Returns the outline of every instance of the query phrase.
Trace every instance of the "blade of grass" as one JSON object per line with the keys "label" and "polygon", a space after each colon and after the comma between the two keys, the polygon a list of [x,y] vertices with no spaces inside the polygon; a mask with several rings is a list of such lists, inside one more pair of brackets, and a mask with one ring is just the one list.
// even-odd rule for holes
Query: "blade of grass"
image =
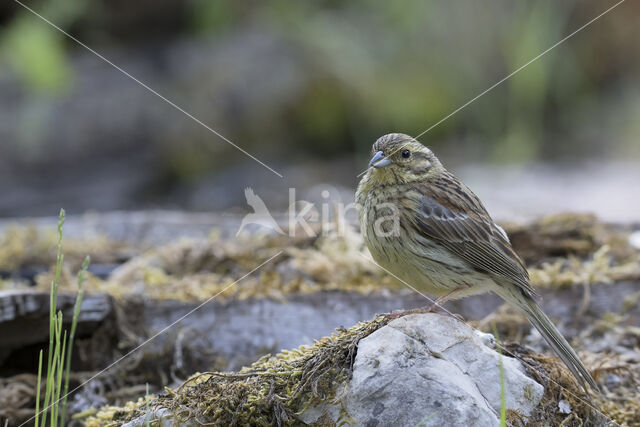
{"label": "blade of grass", "polygon": [[64,382],[64,388],[61,417],[61,424],[66,420],[67,404],[67,397],[69,385],[70,370],[73,344],[77,325],[78,319],[80,313],[84,290],[83,289],[83,285],[88,267],[90,263],[90,257],[87,255],[77,276],[77,281],[78,291],[74,307],[74,311],[69,338],[69,343],[66,356],[65,369],[66,367]]}
{"label": "blade of grass", "polygon": [[36,412],[34,425],[38,427],[39,410],[40,398],[41,386],[42,372],[42,368],[43,350],[40,350],[39,356],[38,371],[37,381],[36,396]]}
{"label": "blade of grass", "polygon": [[59,365],[59,361],[61,346],[62,345],[60,336],[61,336],[62,320],[61,316],[57,315],[55,317],[54,333],[55,335],[55,343],[52,361],[52,371],[48,378],[49,383],[48,387],[50,390],[51,404],[49,416],[51,420],[49,425],[52,427],[56,427],[57,423],[57,407],[55,399],[56,389],[56,385],[57,369]]}
{"label": "blade of grass", "polygon": [[[56,424],[59,417],[60,411],[60,393],[61,395],[63,377],[65,357],[65,352],[67,337],[67,332],[68,331],[64,330],[63,335],[61,351],[57,356],[58,358],[58,362],[56,384],[55,406],[54,404],[55,414]],[[63,420],[61,420],[60,425],[64,426],[65,424]],[[60,314],[60,319],[62,322],[62,314]],[[52,418],[53,421],[53,415]]]}
{"label": "blade of grass", "polygon": [[62,270],[63,261],[62,246],[63,232],[63,228],[65,221],[66,212],[62,208],[59,215],[58,230],[57,257],[55,277],[55,284],[56,298],[57,296],[58,286],[60,282]]}
{"label": "blade of grass", "polygon": [[57,295],[61,276],[63,260],[62,248],[63,228],[65,220],[65,211],[61,208],[57,227],[58,235],[55,278],[51,284],[50,291],[49,324],[50,328],[49,339],[49,349],[47,357],[47,368],[46,381],[45,398],[43,405],[44,411],[42,415],[41,427],[45,427],[48,411],[49,402],[52,397],[54,374],[54,365],[53,361],[55,344],[54,345],[55,338]]}
{"label": "blade of grass", "polygon": [[[47,359],[47,366],[45,388],[45,398],[43,404],[43,408],[48,408],[52,382],[50,378],[52,371],[52,360],[54,347],[55,331],[55,322],[53,319],[53,313],[55,312],[54,289],[54,284],[52,281],[50,288],[50,308],[49,323],[50,327],[49,342],[49,349]],[[42,420],[41,427],[45,427],[48,413],[46,409],[42,415]]]}

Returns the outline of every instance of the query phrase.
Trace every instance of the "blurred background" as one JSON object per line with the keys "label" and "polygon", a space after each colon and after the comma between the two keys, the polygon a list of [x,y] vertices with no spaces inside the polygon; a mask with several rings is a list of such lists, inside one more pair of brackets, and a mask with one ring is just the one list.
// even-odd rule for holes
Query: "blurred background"
{"label": "blurred background", "polygon": [[[327,224],[329,202],[351,203],[375,139],[392,131],[417,136],[438,155],[444,165],[480,196],[495,220],[505,227],[517,252],[523,256],[546,311],[578,349],[588,351],[585,361],[605,392],[597,404],[620,425],[639,425],[640,261],[640,0],[627,0],[478,99],[473,99],[614,5],[620,0],[446,1],[143,0],[20,0],[39,17],[15,0],[0,1],[0,427],[30,418],[36,406],[38,361],[49,336],[51,282],[61,277],[57,309],[64,311],[65,329],[70,326],[79,285],[74,278],[87,254],[91,256],[72,360],[71,385],[83,384],[70,403],[69,414],[125,402],[181,383],[194,372],[236,370],[270,353],[304,344],[379,313],[424,306],[426,302],[368,261],[363,240],[353,229]],[[540,351],[546,350],[540,338],[494,294],[454,301],[447,307],[483,329]],[[552,387],[543,408],[559,418],[538,424],[590,423],[574,399]],[[285,220],[293,187],[298,213],[309,200],[322,212],[310,231]],[[260,206],[249,195],[259,196],[288,233],[268,232],[266,216],[244,217]],[[56,274],[58,211],[66,209],[62,270]],[[89,374],[119,364],[85,386]]]}
{"label": "blurred background", "polygon": [[[336,2],[161,0],[36,0],[24,3],[282,174],[282,178],[255,162],[13,1],[0,3],[0,217],[51,216],[62,206],[72,215],[92,211],[156,209],[247,212],[243,189],[249,185],[271,208],[284,209],[288,204],[288,187],[297,187],[299,196],[312,198],[325,188],[333,189],[336,198],[350,200],[375,138],[389,132],[420,133],[615,3],[594,1],[478,2]],[[640,221],[640,203],[637,186],[640,181],[640,3],[630,1],[617,8],[420,138],[445,164],[483,198],[495,217],[509,219],[567,210],[594,212],[609,221]]]}

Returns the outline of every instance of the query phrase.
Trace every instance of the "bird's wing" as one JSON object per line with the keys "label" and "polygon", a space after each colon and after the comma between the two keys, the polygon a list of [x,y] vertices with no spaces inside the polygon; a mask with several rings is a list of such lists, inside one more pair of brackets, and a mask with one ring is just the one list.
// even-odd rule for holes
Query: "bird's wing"
{"label": "bird's wing", "polygon": [[451,175],[446,175],[443,179],[424,185],[420,190],[417,212],[414,223],[418,230],[431,239],[437,241],[451,252],[464,260],[475,269],[496,276],[504,278],[517,285],[530,296],[536,294],[529,283],[529,277],[524,263],[513,249],[505,233],[495,224],[478,198],[463,184]]}

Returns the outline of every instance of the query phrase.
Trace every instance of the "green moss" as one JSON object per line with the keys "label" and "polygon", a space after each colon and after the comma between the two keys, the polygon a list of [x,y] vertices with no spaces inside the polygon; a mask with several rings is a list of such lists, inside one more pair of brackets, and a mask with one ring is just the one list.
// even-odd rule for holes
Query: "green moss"
{"label": "green moss", "polygon": [[[27,266],[50,266],[56,263],[57,237],[57,231],[55,227],[41,229],[33,224],[22,225],[10,224],[0,234],[0,271],[14,271]],[[85,256],[89,253],[96,263],[116,263],[121,257],[120,252],[125,251],[125,245],[114,241],[104,236],[95,236],[85,239],[65,238],[62,248],[65,254],[65,264],[75,270],[80,268]],[[127,252],[132,252],[130,247]],[[48,291],[48,282],[46,288]]]}
{"label": "green moss", "polygon": [[591,255],[604,245],[608,245],[611,249],[611,255],[617,260],[621,261],[637,252],[628,244],[627,231],[620,227],[611,226],[601,222],[594,215],[570,213],[563,213],[543,217],[530,223],[520,224],[502,224],[518,254],[530,264],[536,264],[552,258],[587,257]]}
{"label": "green moss", "polygon": [[555,287],[562,287],[580,284],[601,283],[612,283],[627,280],[638,280],[640,276],[640,255],[636,254],[624,262],[616,262],[611,253],[611,249],[607,244],[596,250],[588,259],[583,259],[573,256],[558,259],[552,262],[545,262],[539,267],[529,268],[531,280],[536,287],[550,288]]}
{"label": "green moss", "polygon": [[638,306],[640,302],[640,291],[639,291],[632,294],[628,295],[623,299],[622,312],[622,313],[626,313],[631,310]]}
{"label": "green moss", "polygon": [[567,421],[568,415],[560,412],[558,405],[559,400],[567,400],[570,404],[572,412],[569,416],[581,421],[586,425],[599,425],[606,418],[600,413],[599,402],[587,396],[575,379],[559,359],[540,354],[516,344],[505,345],[509,353],[526,362],[525,367],[529,375],[544,386],[544,395],[536,410],[526,422],[522,420],[510,420],[511,425],[576,425]]}
{"label": "green moss", "polygon": [[106,406],[98,410],[92,408],[83,412],[75,414],[72,418],[75,419],[84,419],[85,427],[110,427],[122,424],[121,422],[116,421],[116,419],[126,417],[143,410],[146,408],[147,404],[154,401],[156,397],[153,395],[149,395],[144,397],[140,397],[136,402],[128,402],[123,406]]}
{"label": "green moss", "polygon": [[17,269],[26,264],[41,263],[45,262],[49,264],[55,261],[55,250],[57,242],[57,237],[56,230],[52,228],[46,231],[39,231],[34,225],[26,226],[9,225],[0,236],[0,270],[11,271]]}
{"label": "green moss", "polygon": [[[173,299],[184,301],[203,301],[217,294],[216,300],[266,297],[284,301],[288,295],[337,290],[361,292],[367,294],[384,289],[403,287],[362,256],[366,251],[362,237],[349,227],[343,235],[333,231],[325,236],[310,238],[294,238],[259,235],[235,241],[221,241],[216,238],[208,240],[184,240],[162,246],[130,260],[115,271],[108,281],[94,281],[87,286],[89,290],[106,292],[117,298],[125,298],[135,292],[143,292],[145,297],[158,300]],[[281,255],[249,277],[243,277],[258,265],[273,256],[278,251],[283,251]],[[44,288],[51,278],[44,276],[37,281]],[[234,286],[228,286],[240,278],[244,278]]]}
{"label": "green moss", "polygon": [[[542,401],[533,415],[526,422],[510,420],[510,425],[563,425],[570,426],[593,425],[606,425],[607,420],[621,426],[631,426],[640,425],[640,364],[630,362],[620,355],[600,353],[580,353],[583,361],[598,383],[603,384],[608,375],[613,374],[618,378],[619,384],[603,387],[600,393],[586,394],[573,376],[558,358],[537,353],[516,344],[506,345],[509,353],[526,362],[525,367],[529,375],[545,387]],[[561,413],[557,403],[562,400],[569,402],[571,410],[570,414]]]}
{"label": "green moss", "polygon": [[[344,290],[368,293],[382,289],[403,287],[360,255],[366,252],[361,236],[352,228],[344,234],[333,233],[315,238],[259,235],[246,236],[236,241],[221,241],[214,232],[210,240],[179,241],[152,250],[122,265],[107,282],[89,275],[85,288],[89,292],[104,292],[125,300],[135,292],[151,299],[176,299],[186,301],[202,301],[221,291],[279,250],[284,253],[255,274],[245,278],[219,295],[216,300],[266,297],[283,300],[289,295],[331,290]],[[313,346],[282,353],[273,358],[264,359],[236,374],[224,374],[213,372],[194,375],[185,385],[154,400],[152,407],[168,407],[180,418],[241,423],[250,417],[251,421],[293,423],[297,412],[306,406],[335,400],[336,388],[348,379],[357,341],[386,323],[380,318],[320,340]],[[529,269],[536,286],[553,288],[595,282],[613,282],[640,278],[640,256],[624,245],[624,239],[618,237],[615,244],[602,235],[602,225],[566,217],[540,221],[530,230],[539,230],[547,240],[537,241],[546,260]],[[32,227],[11,226],[0,235],[0,269],[11,270],[31,265],[49,265],[55,262],[55,230],[45,231]],[[92,253],[99,263],[115,259],[121,246],[102,238],[87,240],[67,240],[64,249],[71,261],[62,274],[61,289],[74,290],[73,272],[86,252]],[[639,376],[638,369],[625,376],[627,394],[617,392],[600,401],[602,409],[607,415],[629,425],[640,416],[640,408],[629,402],[629,396],[639,402],[638,383],[630,380]],[[144,408],[132,402],[121,408],[111,407],[92,414],[91,425],[103,425],[121,422],[143,412]],[[527,330],[519,314],[499,312],[498,327],[502,336],[518,340]],[[605,373],[631,366],[627,361],[612,366],[609,361],[616,357],[602,355],[587,364]],[[545,405],[553,425],[566,419],[566,415],[553,412],[553,406],[563,395],[554,388]],[[541,371],[557,375],[557,359],[537,360],[535,355],[524,354],[539,365]],[[620,323],[619,316],[608,315],[594,325],[606,332]],[[584,408],[572,404],[574,421],[591,419]],[[52,277],[52,271],[36,279],[43,290],[48,290]],[[638,294],[628,297],[625,303],[626,310],[638,303]],[[591,227],[574,238],[574,227]],[[560,247],[564,251],[561,257],[548,257]],[[20,286],[12,282],[3,282],[0,287]],[[577,255],[575,249],[586,248],[586,255]],[[563,244],[553,241],[553,236],[570,236],[559,240]],[[516,420],[516,414],[507,413],[508,421]],[[345,421],[349,414],[342,414]]]}
{"label": "green moss", "polygon": [[[273,357],[265,356],[249,367],[234,373],[211,372],[197,373],[175,390],[166,388],[166,393],[148,402],[151,410],[168,409],[178,424],[189,422],[218,425],[292,425],[301,423],[295,416],[309,407],[325,404],[341,406],[338,391],[350,379],[359,341],[390,322],[388,317],[378,316],[374,320],[362,323],[317,341],[313,345],[282,352]],[[515,411],[506,411],[507,425],[598,425],[608,418],[622,425],[636,425],[640,419],[640,367],[622,362],[618,356],[599,354],[583,354],[583,359],[597,381],[601,382],[604,375],[614,373],[625,379],[623,386],[613,391],[605,389],[603,394],[587,396],[575,379],[559,359],[534,352],[517,344],[504,343],[506,353],[523,361],[529,375],[544,386],[545,390],[542,401],[532,416],[527,418]],[[110,406],[84,415],[87,425],[91,427],[119,425],[145,415],[146,403],[142,398],[121,407]],[[571,414],[561,413],[558,406],[560,400],[569,401]],[[337,424],[353,422],[343,407]],[[316,425],[336,425],[334,421],[325,416],[316,421]],[[534,394],[529,390],[528,399]]]}
{"label": "green moss", "polygon": [[[242,235],[237,239],[222,241],[214,230],[208,240],[180,240],[148,251],[122,264],[106,282],[90,276],[87,286],[89,292],[105,292],[117,298],[126,298],[134,293],[141,293],[152,299],[175,299],[183,301],[201,301],[220,293],[216,300],[264,297],[285,300],[287,295],[336,290],[361,292],[366,295],[383,289],[400,289],[404,287],[365,258],[367,251],[361,235],[352,227],[346,227],[342,234],[334,228],[317,237],[269,235],[264,234]],[[622,233],[607,227],[588,215],[563,214],[544,218],[528,225],[508,226],[514,245],[519,252],[536,259],[529,270],[535,286],[542,287],[561,287],[579,284],[640,279],[640,254],[629,247]],[[33,226],[9,226],[0,237],[0,269],[11,271],[24,266],[53,264],[55,260],[55,230],[40,230]],[[69,269],[63,276],[61,289],[74,290],[71,272],[78,268],[85,253],[89,253],[97,264],[117,262],[119,252],[130,253],[136,249],[120,245],[102,237],[81,240],[67,239],[64,248]],[[257,273],[245,278],[235,286],[225,289],[230,284],[273,255],[279,249],[284,253]],[[51,279],[51,272],[36,279],[40,289],[47,291]]]}
{"label": "green moss", "polygon": [[[265,356],[247,368],[235,373],[208,372],[195,374],[175,390],[166,389],[167,393],[152,401],[150,405],[152,409],[167,408],[171,410],[176,422],[183,423],[190,421],[220,425],[289,425],[297,423],[296,414],[308,407],[325,403],[337,403],[337,392],[350,378],[359,340],[388,323],[389,319],[384,316],[378,316],[373,320],[358,324],[348,329],[342,329],[330,336],[317,341],[313,345],[282,352],[273,357]],[[124,409],[108,407],[87,419],[87,425],[94,427],[122,423],[142,415],[144,407],[140,402],[136,405],[128,404]],[[349,420],[348,414],[342,413],[340,419]]]}

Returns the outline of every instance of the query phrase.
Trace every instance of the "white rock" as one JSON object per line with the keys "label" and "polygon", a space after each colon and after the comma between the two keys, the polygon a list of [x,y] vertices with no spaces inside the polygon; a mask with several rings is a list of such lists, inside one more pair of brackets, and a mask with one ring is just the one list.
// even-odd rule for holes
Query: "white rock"
{"label": "white rock", "polygon": [[[543,396],[543,387],[527,376],[520,362],[515,359],[499,355],[492,347],[495,340],[451,317],[435,314],[415,314],[396,319],[359,342],[352,380],[340,393],[342,410],[358,425],[375,426],[396,425],[447,426],[498,426],[499,422],[501,387],[500,376],[500,358],[504,367],[506,407],[528,417],[536,407]],[[327,405],[306,411],[300,417],[303,422],[313,422],[324,413],[336,421],[339,405],[331,406]]]}
{"label": "white rock", "polygon": [[629,241],[630,245],[637,249],[640,249],[640,231],[636,231],[631,233],[629,237]]}
{"label": "white rock", "polygon": [[[492,336],[475,330],[452,317],[436,314],[415,314],[396,319],[359,342],[352,378],[338,393],[337,404],[316,406],[306,410],[298,416],[302,422],[313,423],[324,415],[335,421],[364,426],[410,425],[431,426],[498,426],[501,401],[500,360],[504,369],[504,391],[507,408],[528,417],[539,404],[544,391],[542,386],[527,376],[520,362],[515,359],[503,356],[494,350],[495,340]],[[166,408],[159,408],[126,424],[125,427],[144,427],[150,419],[163,427],[175,425],[171,411]],[[197,423],[193,421],[184,425],[193,426]]]}
{"label": "white rock", "polygon": [[563,399],[558,402],[558,408],[560,413],[565,414],[570,414],[571,412],[571,406],[569,402],[567,400]]}

